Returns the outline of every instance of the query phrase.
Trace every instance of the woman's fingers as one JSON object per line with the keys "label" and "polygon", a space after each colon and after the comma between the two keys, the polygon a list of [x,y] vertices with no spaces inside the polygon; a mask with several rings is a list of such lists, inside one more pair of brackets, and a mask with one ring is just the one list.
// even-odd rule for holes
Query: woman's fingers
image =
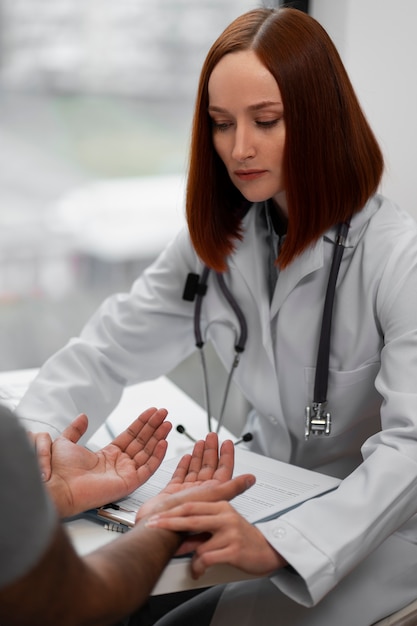
{"label": "woman's fingers", "polygon": [[[198,503],[212,503],[232,499],[245,491],[255,483],[255,476],[249,474],[245,474],[221,484],[210,480],[195,487],[191,487],[175,494],[169,495],[160,502],[158,508],[158,515],[149,517],[148,526],[155,526],[167,528],[173,530],[194,530],[186,527],[182,528],[175,527],[175,524],[184,523],[191,523],[186,518],[198,514]],[[197,503],[195,507],[193,503]]]}
{"label": "woman's fingers", "polygon": [[196,552],[194,554],[191,561],[191,575],[193,579],[198,579],[205,573],[208,568],[216,564],[230,564],[229,550],[228,545],[218,550],[206,551],[200,555]]}

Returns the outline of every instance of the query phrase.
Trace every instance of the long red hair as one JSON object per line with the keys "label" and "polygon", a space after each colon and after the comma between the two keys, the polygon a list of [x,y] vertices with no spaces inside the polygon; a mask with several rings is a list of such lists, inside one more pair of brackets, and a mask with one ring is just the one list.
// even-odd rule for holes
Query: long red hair
{"label": "long red hair", "polygon": [[362,111],[338,52],[326,32],[315,19],[296,9],[274,9],[260,8],[245,13],[229,25],[212,46],[202,68],[196,101],[192,132],[186,203],[187,218],[191,239],[197,253],[206,265],[218,271],[225,271],[227,256],[233,252],[237,240],[242,238],[241,221],[248,204],[229,178],[225,167],[213,148],[211,121],[208,114],[208,82],[213,69],[224,55],[241,50],[253,50],[260,60],[276,79],[283,100],[286,130],[286,140],[283,159],[284,181],[288,211],[288,227],[286,239],[277,260],[282,269],[332,226],[358,212],[377,189],[383,172],[383,156],[374,135]]}

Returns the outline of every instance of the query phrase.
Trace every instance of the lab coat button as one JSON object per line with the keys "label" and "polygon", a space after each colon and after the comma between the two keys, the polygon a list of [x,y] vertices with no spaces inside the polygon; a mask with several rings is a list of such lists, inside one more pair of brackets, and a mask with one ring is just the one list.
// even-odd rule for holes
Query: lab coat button
{"label": "lab coat button", "polygon": [[269,417],[269,421],[273,424],[276,425],[278,422],[278,420],[272,415],[268,416]]}
{"label": "lab coat button", "polygon": [[284,538],[286,534],[286,530],[282,527],[278,527],[273,530],[273,536],[278,539],[280,539]]}

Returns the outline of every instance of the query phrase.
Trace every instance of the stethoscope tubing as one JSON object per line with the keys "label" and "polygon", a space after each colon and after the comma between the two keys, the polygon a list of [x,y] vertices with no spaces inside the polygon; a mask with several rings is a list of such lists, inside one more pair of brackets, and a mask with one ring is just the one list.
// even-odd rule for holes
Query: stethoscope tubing
{"label": "stethoscope tubing", "polygon": [[313,402],[316,404],[323,404],[327,402],[327,397],[329,370],[330,344],[333,312],[337,279],[344,251],[344,246],[349,228],[349,222],[343,222],[339,226],[328,282],[324,304],[316,367],[316,372],[314,390],[314,398]]}
{"label": "stethoscope tubing", "polygon": [[[316,365],[313,405],[327,405],[327,398],[332,320],[337,280],[344,251],[347,236],[350,225],[350,220],[339,224],[326,292],[324,304]],[[234,312],[239,324],[240,334],[236,341],[235,348],[236,354],[229,372],[218,422],[217,433],[221,426],[234,370],[239,362],[239,355],[244,351],[248,335],[248,329],[245,315],[226,284],[223,274],[216,272],[216,278],[223,295]],[[211,269],[204,265],[196,296],[194,315],[194,330],[196,345],[200,350],[204,381],[207,416],[209,430],[211,430],[211,413],[207,370],[203,348],[205,344],[201,330],[201,311],[203,298],[206,293],[208,280]]]}
{"label": "stethoscope tubing", "polygon": [[226,285],[223,274],[216,272],[217,281],[222,292],[235,314],[238,319],[240,330],[240,335],[236,343],[235,348],[236,352],[243,352],[246,344],[248,333],[247,325],[245,316],[243,312],[235,299]]}
{"label": "stethoscope tubing", "polygon": [[196,295],[195,307],[194,312],[194,332],[196,345],[198,348],[202,348],[205,342],[204,342],[201,330],[201,310],[203,297],[205,294],[209,275],[211,270],[208,266],[204,266],[200,284],[199,282],[200,287]]}
{"label": "stethoscope tubing", "polygon": [[[216,433],[220,431],[231,384],[233,377],[233,373],[239,362],[239,354],[244,351],[248,334],[247,324],[244,313],[226,285],[223,274],[216,272],[215,274],[218,284],[223,295],[234,312],[238,320],[240,332],[235,344],[235,356],[228,375],[225,389],[218,419]],[[204,341],[201,329],[201,310],[203,298],[207,290],[207,284],[209,275],[211,270],[206,265],[203,270],[196,297],[194,316],[194,330],[196,345],[199,349],[204,381],[205,397],[205,401],[207,413],[207,418],[209,431],[211,431],[211,408],[207,368],[204,351]]]}

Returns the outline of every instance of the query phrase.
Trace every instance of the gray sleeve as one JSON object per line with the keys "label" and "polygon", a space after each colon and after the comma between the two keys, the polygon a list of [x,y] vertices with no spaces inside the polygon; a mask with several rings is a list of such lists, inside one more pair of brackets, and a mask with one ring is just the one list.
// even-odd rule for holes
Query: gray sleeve
{"label": "gray sleeve", "polygon": [[18,579],[34,567],[48,547],[57,523],[57,513],[41,482],[37,461],[26,434],[19,422],[6,408],[0,406],[0,501],[1,505],[0,526],[0,588]]}

